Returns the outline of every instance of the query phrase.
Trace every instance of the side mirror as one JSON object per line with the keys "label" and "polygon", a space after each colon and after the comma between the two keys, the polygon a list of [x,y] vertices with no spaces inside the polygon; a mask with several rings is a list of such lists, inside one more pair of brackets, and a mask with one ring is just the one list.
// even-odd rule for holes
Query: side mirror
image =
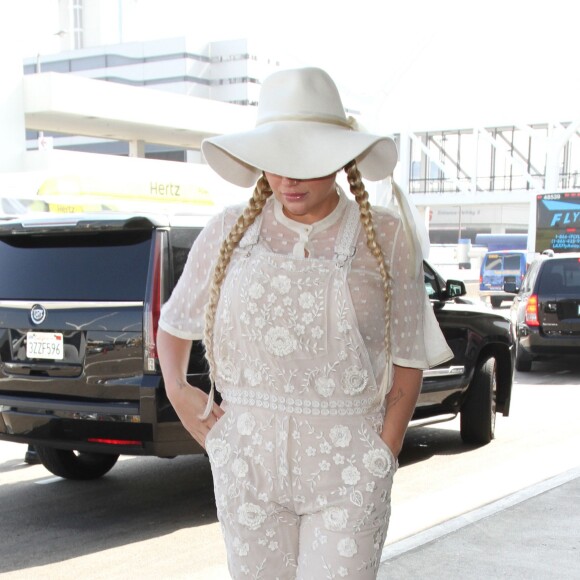
{"label": "side mirror", "polygon": [[462,296],[466,295],[466,288],[464,282],[459,280],[446,280],[446,292],[447,299],[451,299]]}
{"label": "side mirror", "polygon": [[507,293],[513,294],[517,294],[519,292],[519,288],[515,283],[511,282],[505,282],[503,286],[503,291]]}

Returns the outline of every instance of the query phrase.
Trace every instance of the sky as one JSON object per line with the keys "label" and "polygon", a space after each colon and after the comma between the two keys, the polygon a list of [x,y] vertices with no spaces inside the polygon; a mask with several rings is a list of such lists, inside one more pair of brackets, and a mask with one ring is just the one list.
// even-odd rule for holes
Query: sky
{"label": "sky", "polygon": [[[125,42],[188,35],[201,41],[249,38],[263,45],[266,53],[281,57],[292,66],[322,66],[333,76],[343,94],[352,94],[363,107],[363,122],[379,130],[387,128],[396,131],[415,126],[444,130],[444,125],[519,123],[572,120],[579,117],[580,76],[577,72],[580,2],[569,0],[295,0],[288,2],[268,0],[100,0],[117,7],[123,15],[121,34]],[[19,0],[30,6],[30,13],[39,14],[22,33],[30,47],[55,23],[42,14],[50,0]],[[14,0],[0,0],[0,4],[13,4]]]}

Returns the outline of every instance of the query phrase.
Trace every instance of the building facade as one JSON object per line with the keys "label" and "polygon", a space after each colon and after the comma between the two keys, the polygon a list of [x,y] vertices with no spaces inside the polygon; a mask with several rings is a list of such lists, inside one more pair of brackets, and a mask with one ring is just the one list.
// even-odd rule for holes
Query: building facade
{"label": "building facade", "polygon": [[[44,149],[63,152],[185,163],[198,167],[204,165],[198,148],[203,136],[250,126],[262,79],[284,63],[268,54],[268,49],[247,39],[198,43],[184,37],[143,42],[123,42],[123,27],[131,4],[90,0],[49,0],[58,10],[58,31],[51,40],[60,50],[45,55],[41,51],[24,59],[23,68],[30,94],[52,87],[59,94],[66,90],[61,79],[46,77],[52,73],[101,82],[95,86],[73,85],[85,95],[86,105],[82,112],[70,112],[78,106],[72,103],[51,110],[51,105],[26,98],[24,120],[27,132],[26,151],[42,155]],[[472,127],[461,122],[438,126],[436,115],[430,127],[394,128],[393,132],[401,157],[394,178],[408,191],[428,226],[432,243],[455,243],[460,239],[475,239],[476,233],[529,233],[532,240],[535,225],[535,198],[537,194],[580,191],[580,105],[576,111],[561,111],[558,119],[541,111],[528,122],[485,122]],[[124,111],[120,99],[127,99],[139,113],[130,123],[119,117],[135,112],[115,113],[115,106]],[[111,87],[109,109],[99,113],[99,103],[90,98],[93,91],[108,101],[103,83]],[[374,193],[376,203],[389,203],[388,185],[378,185]],[[351,112],[358,113],[357,103],[345,103]],[[230,108],[216,110],[209,103],[221,103]],[[94,116],[93,127],[85,120]],[[141,110],[145,102],[150,103],[148,110]],[[168,119],[172,111],[182,114]],[[179,139],[180,130],[189,137]],[[169,164],[162,171],[171,171]]]}

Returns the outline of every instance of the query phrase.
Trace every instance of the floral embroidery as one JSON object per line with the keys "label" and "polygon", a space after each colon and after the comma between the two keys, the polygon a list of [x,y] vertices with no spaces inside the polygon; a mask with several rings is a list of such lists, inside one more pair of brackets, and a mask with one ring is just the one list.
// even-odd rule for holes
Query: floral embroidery
{"label": "floral embroidery", "polygon": [[346,426],[342,425],[336,425],[331,428],[330,433],[330,438],[334,446],[342,448],[348,447],[351,441],[352,437],[350,429]]}
{"label": "floral embroidery", "polygon": [[259,283],[256,282],[251,285],[248,290],[248,293],[251,298],[255,300],[260,300],[264,294],[265,290],[263,286]]}
{"label": "floral embroidery", "polygon": [[361,475],[359,470],[355,466],[351,465],[343,469],[341,475],[343,482],[347,485],[356,485],[360,479]]}
{"label": "floral embroidery", "polygon": [[265,344],[266,348],[270,353],[280,357],[289,355],[297,349],[297,341],[285,327],[271,327],[268,331],[265,337]]}
{"label": "floral embroidery", "polygon": [[228,383],[237,384],[239,377],[240,372],[236,365],[230,360],[226,359],[221,364],[218,370],[218,373],[221,378]]}
{"label": "floral embroidery", "polygon": [[240,458],[236,458],[232,464],[232,471],[234,475],[238,478],[244,478],[247,474],[249,469],[248,464],[244,459]]}
{"label": "floral embroidery", "polygon": [[248,381],[249,385],[254,387],[258,385],[262,382],[262,377],[261,373],[257,370],[250,368],[245,368],[243,374],[245,379]]}
{"label": "floral embroidery", "polygon": [[323,518],[324,524],[327,529],[331,531],[338,531],[342,530],[346,527],[348,519],[348,511],[344,508],[334,507],[330,507],[323,512]]}
{"label": "floral embroidery", "polygon": [[[208,441],[208,451],[214,472],[215,494],[219,517],[227,532],[228,551],[239,574],[257,578],[273,578],[285,568],[296,567],[293,552],[285,553],[285,543],[276,535],[277,525],[293,525],[286,512],[276,507],[293,501],[301,513],[319,512],[321,520],[311,539],[313,551],[326,544],[336,555],[324,562],[326,578],[344,578],[377,567],[389,515],[390,479],[397,465],[388,449],[380,443],[372,428],[383,421],[376,400],[375,376],[385,364],[371,348],[369,355],[376,368],[368,366],[366,329],[362,340],[351,328],[383,325],[381,317],[376,317],[375,301],[384,299],[379,275],[368,275],[368,286],[360,282],[350,288],[356,298],[368,300],[368,320],[357,319],[346,282],[351,271],[314,256],[326,251],[315,238],[310,259],[286,257],[277,252],[283,242],[264,238],[250,252],[234,254],[220,300],[219,311],[228,314],[217,322],[214,347],[218,373],[217,386],[227,404],[228,421]],[[243,531],[238,539],[232,525],[256,532],[250,541]],[[363,234],[356,249],[366,251]],[[350,225],[358,227],[358,209]],[[357,549],[364,536],[365,550]]]}
{"label": "floral embroidery", "polygon": [[314,295],[310,292],[305,292],[300,295],[300,296],[298,300],[300,306],[304,309],[312,309],[315,304],[315,299]]}
{"label": "floral embroidery", "polygon": [[242,525],[254,531],[260,528],[267,516],[266,512],[258,505],[251,503],[244,503],[238,507],[238,522]]}
{"label": "floral embroidery", "polygon": [[311,334],[314,339],[320,339],[325,334],[320,326],[316,326],[311,329]]}
{"label": "floral embroidery", "polygon": [[239,538],[235,537],[233,544],[233,547],[236,553],[240,556],[244,556],[248,555],[249,551],[249,544],[246,542],[242,543]]}
{"label": "floral embroidery", "polygon": [[324,397],[330,397],[333,393],[336,386],[334,380],[328,377],[318,377],[315,381],[315,388],[317,393]]}
{"label": "floral embroidery", "polygon": [[206,450],[211,459],[214,466],[221,467],[225,465],[229,460],[231,452],[230,444],[223,439],[219,438],[215,439],[210,439],[206,444]]}
{"label": "floral embroidery", "polygon": [[388,452],[383,449],[371,449],[364,454],[363,459],[363,464],[371,474],[377,477],[382,478],[386,477],[386,476],[392,468],[392,461]]}
{"label": "floral embroidery", "polygon": [[339,540],[337,545],[337,549],[339,554],[344,557],[351,558],[358,552],[358,547],[356,542],[353,538],[347,537]]}
{"label": "floral embroidery", "polygon": [[271,286],[277,291],[281,294],[286,294],[290,291],[291,287],[291,282],[289,277],[285,275],[279,275],[274,277],[271,281]]}
{"label": "floral embroidery", "polygon": [[253,415],[249,413],[243,413],[238,417],[237,426],[238,432],[242,435],[250,435],[254,428],[256,423],[255,419]]}
{"label": "floral embroidery", "polygon": [[368,375],[367,371],[355,365],[354,365],[346,369],[342,379],[342,385],[344,392],[350,395],[355,395],[363,392],[366,387],[368,380]]}

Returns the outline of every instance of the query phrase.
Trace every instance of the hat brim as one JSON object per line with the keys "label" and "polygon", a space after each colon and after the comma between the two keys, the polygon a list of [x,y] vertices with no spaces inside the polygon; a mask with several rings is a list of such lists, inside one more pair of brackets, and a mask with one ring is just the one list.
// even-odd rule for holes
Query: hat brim
{"label": "hat brim", "polygon": [[389,137],[359,132],[338,125],[308,121],[278,121],[261,125],[249,131],[213,137],[202,141],[202,152],[207,162],[223,179],[242,187],[252,187],[263,171],[297,179],[313,179],[332,174],[354,159],[363,177],[372,181],[383,179],[391,175],[397,162],[397,149],[393,140]]}

